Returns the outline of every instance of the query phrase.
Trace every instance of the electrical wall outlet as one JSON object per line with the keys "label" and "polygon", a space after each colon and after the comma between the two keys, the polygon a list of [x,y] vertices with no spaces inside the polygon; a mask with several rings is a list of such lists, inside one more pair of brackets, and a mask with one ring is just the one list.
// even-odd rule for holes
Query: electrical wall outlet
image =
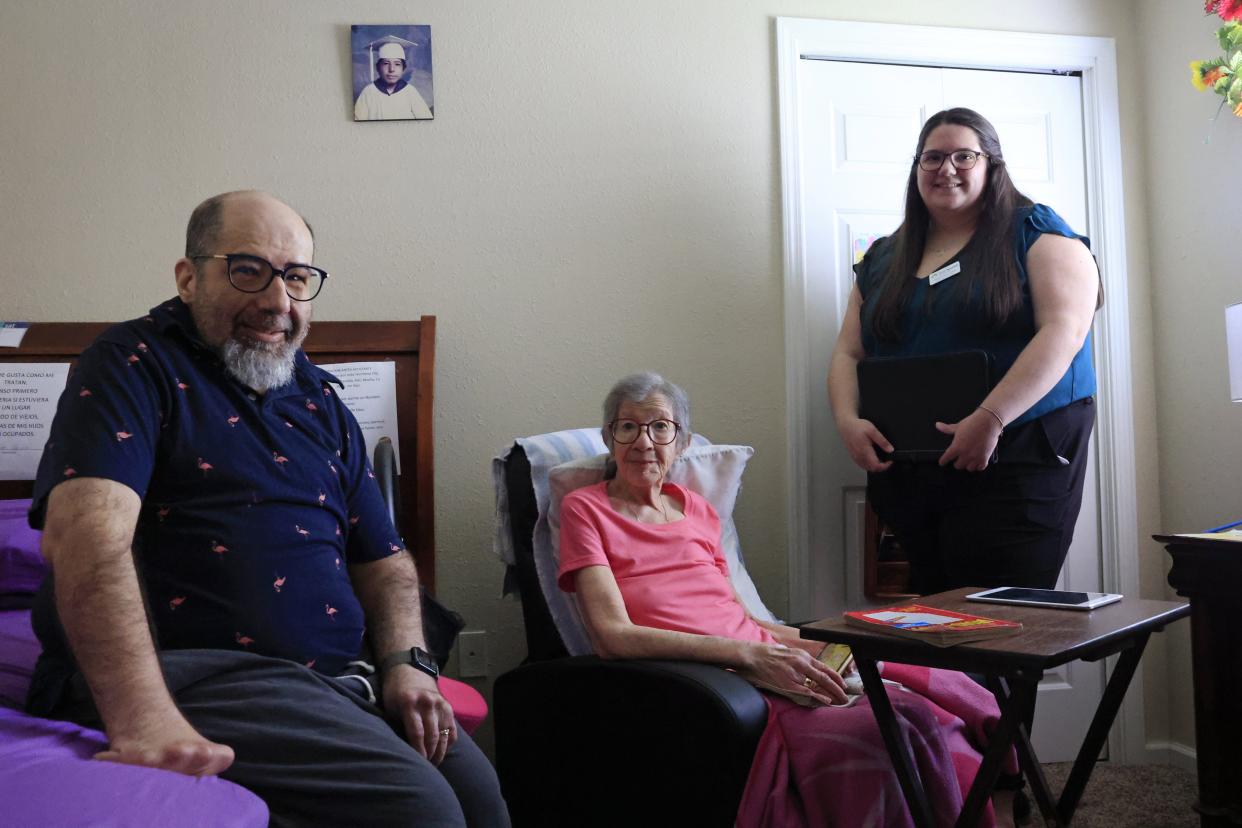
{"label": "electrical wall outlet", "polygon": [[464,678],[475,677],[484,677],[488,675],[488,664],[486,631],[478,630],[476,631],[463,631],[458,638],[458,659],[460,676]]}

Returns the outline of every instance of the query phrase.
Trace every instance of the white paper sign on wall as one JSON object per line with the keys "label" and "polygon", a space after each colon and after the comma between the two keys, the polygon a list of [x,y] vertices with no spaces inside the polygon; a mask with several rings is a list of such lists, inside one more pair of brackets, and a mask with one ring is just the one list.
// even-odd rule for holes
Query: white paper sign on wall
{"label": "white paper sign on wall", "polygon": [[1230,395],[1233,402],[1242,402],[1242,303],[1226,306],[1225,313],[1228,365],[1230,384]]}
{"label": "white paper sign on wall", "polygon": [[65,386],[69,367],[68,363],[6,363],[0,367],[0,480],[29,480],[34,478],[51,426],[59,397]]}

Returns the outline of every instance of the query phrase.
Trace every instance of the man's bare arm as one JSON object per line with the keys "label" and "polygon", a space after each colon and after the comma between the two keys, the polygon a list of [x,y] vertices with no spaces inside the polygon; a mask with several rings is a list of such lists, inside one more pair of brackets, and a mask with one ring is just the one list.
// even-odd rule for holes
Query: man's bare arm
{"label": "man's bare arm", "polygon": [[193,775],[211,775],[225,770],[234,760],[231,748],[207,740],[191,727],[174,704],[161,673],[133,560],[132,542],[141,502],[134,491],[118,482],[97,478],[80,478],[59,483],[50,493],[41,550],[54,574],[57,613],[109,737],[110,747],[95,758],[161,768]]}
{"label": "man's bare arm", "polygon": [[[351,565],[349,569],[355,592],[366,614],[368,629],[375,658],[379,660],[396,651],[425,646],[422,628],[417,571],[412,556],[404,550],[380,560]],[[401,665],[388,670],[383,677],[383,706],[389,714],[400,719],[404,726],[407,742],[437,765],[458,735],[451,707],[439,691],[434,679],[410,665]]]}

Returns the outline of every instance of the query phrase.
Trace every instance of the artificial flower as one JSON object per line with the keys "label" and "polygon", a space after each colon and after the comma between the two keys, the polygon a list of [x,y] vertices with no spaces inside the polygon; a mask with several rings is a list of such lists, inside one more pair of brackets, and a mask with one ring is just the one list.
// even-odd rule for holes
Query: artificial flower
{"label": "artificial flower", "polygon": [[1242,0],[1206,0],[1205,5],[1205,14],[1217,13],[1223,21],[1237,21],[1242,20]]}
{"label": "artificial flower", "polygon": [[1202,69],[1205,61],[1193,61],[1189,64],[1192,71],[1192,83],[1198,91],[1206,91],[1207,86]]}
{"label": "artificial flower", "polygon": [[1191,83],[1200,91],[1210,90],[1224,98],[1221,106],[1228,105],[1235,115],[1242,118],[1242,0],[1205,0],[1205,11],[1219,13],[1224,19],[1228,15],[1241,19],[1227,22],[1217,30],[1217,39],[1223,54],[1213,58],[1193,61],[1189,64],[1192,71]]}

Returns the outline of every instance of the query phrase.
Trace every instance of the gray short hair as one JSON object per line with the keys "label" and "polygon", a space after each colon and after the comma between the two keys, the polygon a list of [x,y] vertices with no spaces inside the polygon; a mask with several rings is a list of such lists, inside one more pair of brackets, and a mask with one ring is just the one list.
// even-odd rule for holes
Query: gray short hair
{"label": "gray short hair", "polygon": [[657,395],[663,398],[671,410],[673,418],[681,427],[677,436],[676,443],[679,450],[684,449],[691,439],[689,398],[683,389],[654,372],[642,372],[627,376],[616,382],[604,400],[602,434],[605,443],[611,450],[612,440],[609,425],[616,417],[623,402],[640,403]]}

